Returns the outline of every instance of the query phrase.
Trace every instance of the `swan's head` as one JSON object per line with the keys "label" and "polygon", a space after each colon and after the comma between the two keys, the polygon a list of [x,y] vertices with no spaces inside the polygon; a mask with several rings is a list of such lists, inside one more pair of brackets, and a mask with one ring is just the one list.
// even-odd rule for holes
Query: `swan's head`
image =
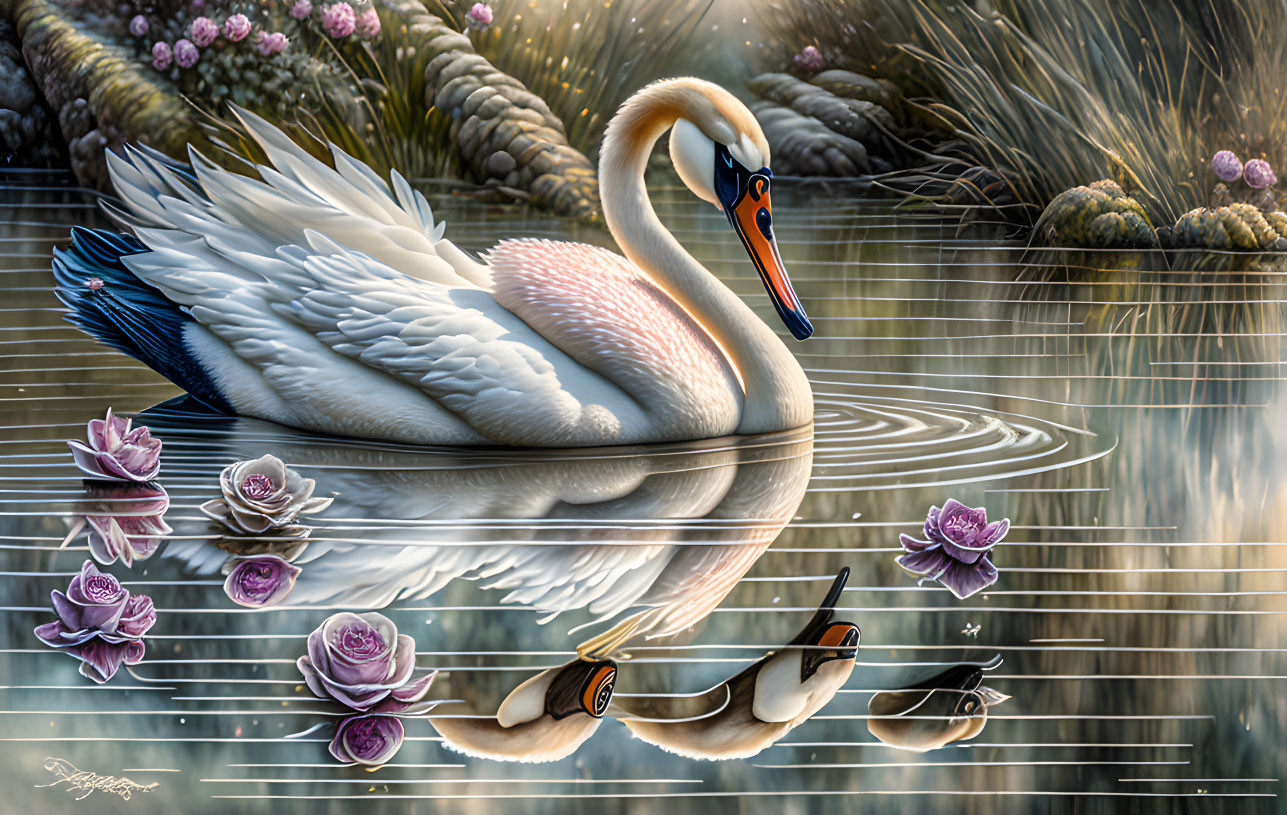
{"label": "swan's head", "polygon": [[743,243],[781,319],[796,339],[807,339],[814,330],[792,286],[781,259],[773,229],[770,194],[771,178],[769,146],[755,117],[740,101],[718,86],[702,83],[702,90],[712,106],[698,106],[676,120],[669,141],[670,154],[676,170],[687,187],[700,198],[719,207]]}
{"label": "swan's head", "polygon": [[721,209],[743,243],[781,319],[797,340],[809,338],[814,331],[785,271],[773,231],[770,192],[769,145],[754,115],[740,100],[718,85],[691,78],[661,80],[647,87],[630,99],[608,126],[600,161],[611,162],[629,155],[645,154],[665,127],[672,127],[669,145],[672,161],[681,179],[693,193]]}

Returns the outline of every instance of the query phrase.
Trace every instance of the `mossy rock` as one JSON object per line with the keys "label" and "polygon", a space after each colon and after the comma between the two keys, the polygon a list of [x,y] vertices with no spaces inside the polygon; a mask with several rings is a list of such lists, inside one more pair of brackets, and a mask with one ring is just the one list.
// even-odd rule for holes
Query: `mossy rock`
{"label": "mossy rock", "polygon": [[401,18],[418,51],[427,61],[423,73],[425,106],[444,112],[453,119],[450,130],[464,167],[480,183],[513,190],[530,197],[531,203],[556,213],[588,220],[597,219],[599,211],[598,184],[594,167],[586,157],[568,143],[562,122],[553,114],[547,104],[520,81],[496,69],[488,60],[476,53],[468,37],[452,29],[442,19],[427,12],[419,0],[386,0],[384,6]]}
{"label": "mossy rock", "polygon": [[1262,212],[1251,204],[1235,203],[1223,207],[1194,209],[1180,217],[1171,231],[1171,245],[1177,248],[1197,248],[1252,251],[1261,250],[1287,251],[1287,213],[1280,211]]}
{"label": "mossy rock", "polygon": [[1059,194],[1046,208],[1036,226],[1037,239],[1044,245],[1062,247],[1108,249],[1145,249],[1159,247],[1157,235],[1143,207],[1134,199],[1128,196],[1116,182],[1102,179],[1089,185],[1076,187]]}
{"label": "mossy rock", "polygon": [[[889,162],[875,156],[894,157],[894,150],[890,137],[897,128],[888,110],[866,99],[841,96],[830,92],[839,83],[834,80],[823,86],[797,79],[788,73],[762,73],[745,84],[763,101],[753,104],[752,109],[763,130],[775,163],[773,169],[794,175],[853,175],[889,169]],[[856,80],[865,78],[852,73]]]}
{"label": "mossy rock", "polygon": [[173,156],[185,156],[187,143],[208,146],[208,141],[198,126],[194,110],[183,101],[171,83],[155,72],[145,75],[131,55],[97,37],[64,16],[60,9],[45,0],[0,0],[0,12],[16,28],[27,65],[57,119],[71,157],[72,168],[82,184],[102,189],[109,189],[103,150],[118,147],[124,142],[144,142]]}

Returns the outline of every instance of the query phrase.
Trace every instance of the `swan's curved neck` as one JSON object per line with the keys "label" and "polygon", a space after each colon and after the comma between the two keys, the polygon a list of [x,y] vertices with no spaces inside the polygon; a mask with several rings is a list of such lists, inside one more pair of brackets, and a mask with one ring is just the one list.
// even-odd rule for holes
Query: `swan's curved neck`
{"label": "swan's curved neck", "polygon": [[769,327],[729,289],[693,258],[660,222],[649,199],[644,182],[646,164],[657,139],[685,113],[675,100],[656,94],[649,96],[649,88],[632,100],[610,123],[602,145],[599,171],[602,206],[608,228],[624,254],[702,323],[711,336],[723,347],[738,370],[746,390],[743,416],[737,433],[751,434],[802,426],[812,421],[812,399],[809,384],[796,360]]}

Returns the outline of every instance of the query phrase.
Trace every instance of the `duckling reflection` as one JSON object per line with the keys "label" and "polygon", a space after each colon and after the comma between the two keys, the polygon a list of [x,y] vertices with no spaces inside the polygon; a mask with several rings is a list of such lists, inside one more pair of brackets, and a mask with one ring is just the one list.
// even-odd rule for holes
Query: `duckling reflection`
{"label": "duckling reflection", "polygon": [[[840,571],[814,617],[785,648],[771,653],[711,691],[676,705],[674,698],[656,697],[618,698],[609,714],[620,718],[634,735],[667,751],[688,757],[715,760],[751,757],[770,746],[824,707],[848,679],[854,667],[861,634],[856,624],[834,621],[834,609],[849,575],[848,567]],[[696,709],[703,703],[712,707],[704,716]]]}
{"label": "duckling reflection", "polygon": [[[424,599],[459,579],[475,581],[484,589],[505,591],[499,602],[529,605],[549,616],[584,608],[603,622],[636,610],[581,654],[606,657],[621,643],[635,636],[662,637],[688,628],[711,612],[783,529],[802,499],[812,466],[812,437],[810,429],[744,439],[718,439],[683,444],[566,452],[436,450],[321,439],[241,417],[205,417],[161,405],[148,413],[149,425],[165,439],[172,463],[209,476],[212,485],[223,460],[263,454],[265,438],[292,467],[317,480],[319,492],[339,494],[317,525],[309,549],[292,562],[303,569],[288,602],[293,605],[378,609],[398,600]],[[164,555],[184,559],[192,572],[213,577],[224,563],[225,554],[203,541],[173,541]]]}
{"label": "duckling reflection", "polygon": [[[428,718],[450,749],[472,756],[502,761],[536,763],[556,761],[573,753],[596,731],[613,695],[617,666],[612,660],[593,661],[577,659],[561,666],[545,670],[519,684],[501,702],[495,716],[477,715],[473,704],[443,704]],[[471,676],[468,671],[458,676]]]}
{"label": "duckling reflection", "polygon": [[868,719],[868,729],[880,741],[900,749],[917,752],[926,752],[957,741],[972,739],[980,733],[986,724],[989,708],[1012,698],[981,684],[985,672],[997,668],[1002,662],[998,656],[986,664],[963,664],[952,667],[930,678],[902,690],[881,692],[874,695],[869,703],[868,712],[873,718]]}

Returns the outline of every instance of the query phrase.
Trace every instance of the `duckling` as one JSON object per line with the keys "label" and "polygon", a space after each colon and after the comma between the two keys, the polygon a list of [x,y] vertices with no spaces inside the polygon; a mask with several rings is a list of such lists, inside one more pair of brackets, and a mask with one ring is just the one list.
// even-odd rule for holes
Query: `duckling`
{"label": "duckling", "polygon": [[905,689],[876,693],[869,702],[868,713],[875,718],[868,719],[868,729],[880,741],[900,749],[917,752],[924,752],[942,747],[953,742],[971,739],[978,735],[986,725],[989,708],[1012,698],[991,688],[981,686],[984,673],[999,666],[1002,660],[998,655],[985,664],[970,663],[953,666],[931,678]]}
{"label": "duckling", "polygon": [[[833,621],[834,609],[850,572],[847,567],[839,572],[822,604],[809,623],[781,650],[772,652],[732,678],[701,695],[684,699],[682,711],[671,698],[617,699],[610,714],[621,719],[636,737],[676,754],[694,758],[717,760],[751,757],[773,744],[822,708],[851,676],[862,632],[853,623]],[[710,706],[703,716],[694,709],[703,704]]]}
{"label": "duckling", "polygon": [[536,763],[556,761],[573,753],[595,732],[612,698],[617,670],[616,663],[610,660],[590,661],[577,659],[563,665],[540,672],[515,687],[502,702],[495,717],[462,716],[458,717],[430,716],[429,721],[444,739],[447,747],[467,755],[501,761]]}

